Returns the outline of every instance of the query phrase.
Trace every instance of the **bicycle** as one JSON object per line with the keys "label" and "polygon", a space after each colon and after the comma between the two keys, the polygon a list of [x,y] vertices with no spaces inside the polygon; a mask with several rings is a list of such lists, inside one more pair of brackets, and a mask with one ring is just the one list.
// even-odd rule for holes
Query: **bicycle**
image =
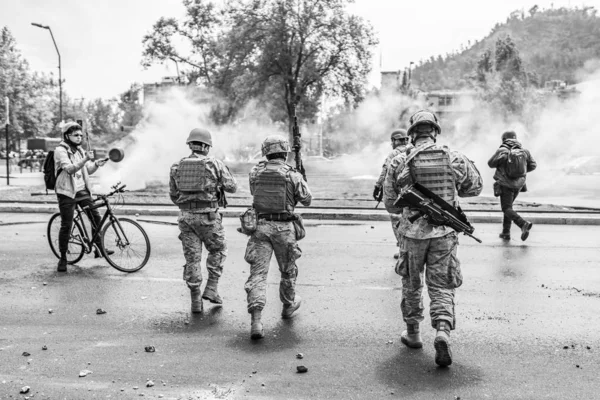
{"label": "bicycle", "polygon": [[[120,271],[130,273],[138,271],[145,266],[149,259],[151,250],[150,242],[148,236],[142,227],[136,222],[127,218],[117,218],[114,214],[109,199],[113,195],[123,193],[126,185],[119,186],[120,182],[112,187],[113,191],[104,195],[97,195],[93,205],[82,208],[77,204],[72,230],[69,239],[67,255],[67,264],[74,264],[80,261],[84,254],[90,254],[96,246],[94,241],[100,236],[101,247],[99,250],[110,265]],[[58,239],[61,223],[61,213],[56,213],[50,218],[47,229],[47,235],[50,247],[56,257],[60,258]],[[90,219],[92,231],[90,236],[83,217],[87,209],[97,209],[107,207],[98,228],[93,219]],[[107,251],[107,244],[112,252]]]}

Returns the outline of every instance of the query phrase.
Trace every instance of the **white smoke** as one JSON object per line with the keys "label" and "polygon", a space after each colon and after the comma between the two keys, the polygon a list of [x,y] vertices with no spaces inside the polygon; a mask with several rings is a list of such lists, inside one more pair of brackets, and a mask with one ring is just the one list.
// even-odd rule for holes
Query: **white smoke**
{"label": "white smoke", "polygon": [[130,190],[143,189],[151,182],[167,184],[171,165],[191,153],[185,141],[193,128],[200,127],[208,129],[212,135],[213,146],[209,154],[225,161],[240,159],[240,155],[244,154],[246,158],[252,158],[260,149],[260,142],[269,134],[282,134],[275,125],[261,124],[250,118],[235,125],[215,126],[208,117],[213,103],[220,100],[207,94],[204,98],[198,99],[197,92],[193,94],[184,88],[174,87],[161,94],[161,98],[145,103],[144,108],[144,117],[133,132],[115,146],[124,149],[125,158],[119,163],[110,162],[103,168],[98,190],[105,190],[117,182],[123,182]]}

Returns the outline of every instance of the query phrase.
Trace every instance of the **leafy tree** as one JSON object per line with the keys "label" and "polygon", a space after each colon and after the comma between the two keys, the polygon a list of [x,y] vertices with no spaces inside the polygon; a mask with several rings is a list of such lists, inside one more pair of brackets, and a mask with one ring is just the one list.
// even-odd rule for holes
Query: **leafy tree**
{"label": "leafy tree", "polygon": [[[355,104],[362,99],[367,76],[370,70],[371,49],[377,43],[370,25],[358,17],[348,14],[345,8],[350,0],[231,0],[219,11],[212,2],[205,0],[183,0],[187,15],[182,22],[171,19],[161,19],[154,26],[152,32],[144,37],[144,65],[173,58],[188,66],[204,84],[222,94],[228,103],[219,105],[220,112],[215,114],[215,119],[224,122],[232,119],[252,99],[257,99],[271,109],[271,117],[276,121],[286,121],[290,128],[297,108],[300,116],[312,119],[316,113],[319,100],[323,92],[342,97],[349,104]],[[178,40],[187,41],[189,52],[178,51],[174,44]]]}
{"label": "leafy tree", "polygon": [[4,98],[8,97],[10,105],[10,117],[12,140],[15,140],[17,136],[22,139],[38,136],[45,136],[51,132],[56,121],[57,99],[57,91],[48,77],[31,72],[27,61],[22,57],[15,40],[8,28],[4,27],[0,32],[0,107],[4,110],[6,106]]}

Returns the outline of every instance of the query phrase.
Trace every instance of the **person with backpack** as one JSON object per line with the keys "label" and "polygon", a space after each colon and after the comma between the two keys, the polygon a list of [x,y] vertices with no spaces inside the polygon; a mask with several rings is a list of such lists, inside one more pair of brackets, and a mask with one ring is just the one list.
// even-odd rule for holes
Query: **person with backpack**
{"label": "person with backpack", "polygon": [[[383,190],[383,185],[391,160],[401,153],[405,153],[414,147],[409,142],[409,138],[405,129],[396,129],[392,131],[390,138],[393,150],[388,155],[385,160],[379,177],[375,185],[373,196],[374,199],[379,202],[383,200],[386,208],[389,213],[393,231],[397,241],[396,247],[401,247],[404,229],[403,230],[404,222],[402,216],[402,209],[393,205],[397,196],[392,192],[393,198],[387,197]],[[399,253],[394,253],[394,259],[398,258]]]}
{"label": "person with backpack", "polygon": [[[45,170],[46,187],[53,186],[58,198],[58,204],[61,216],[61,226],[58,239],[60,255],[57,270],[62,273],[67,271],[67,259],[68,243],[72,227],[75,209],[77,205],[84,207],[93,204],[91,188],[89,176],[97,171],[99,167],[105,165],[106,160],[95,160],[93,151],[84,151],[81,147],[83,140],[83,135],[81,126],[75,122],[68,122],[62,126],[63,139],[56,148],[53,153],[49,153],[48,158],[53,157],[54,163],[54,173],[55,181],[52,183],[52,175],[48,176]],[[94,220],[96,226],[100,224],[101,218],[97,209],[87,211],[88,217]],[[101,252],[96,248],[95,253],[96,258],[101,257]],[[95,244],[100,247],[100,240],[99,235]],[[114,252],[107,250],[110,255]]]}
{"label": "person with backpack", "polygon": [[[429,313],[432,327],[436,332],[433,344],[435,351],[435,363],[443,368],[453,363],[450,345],[450,332],[456,328],[455,292],[462,284],[461,266],[457,256],[458,244],[458,233],[450,227],[438,224],[422,215],[420,210],[405,205],[401,210],[405,222],[403,239],[399,257],[394,271],[402,277],[402,298],[400,306],[406,329],[401,333],[400,342],[411,349],[423,348],[423,342],[420,331],[420,324],[424,319],[423,287],[427,287],[430,300]],[[453,208],[459,208],[459,197],[471,197],[480,195],[483,185],[483,180],[475,165],[466,155],[436,143],[441,130],[436,114],[428,110],[419,110],[411,116],[407,133],[415,147],[391,160],[384,183],[384,193],[386,198],[395,199],[406,188],[417,182],[444,200]]]}
{"label": "person with backpack", "polygon": [[521,143],[517,139],[517,134],[513,131],[507,131],[502,134],[502,143],[493,156],[488,160],[488,167],[497,169],[493,177],[495,181],[494,186],[494,195],[500,198],[501,208],[504,214],[503,223],[503,229],[499,237],[505,240],[510,240],[510,232],[512,221],[521,229],[521,240],[525,241],[528,237],[533,225],[530,221],[524,220],[513,208],[513,204],[519,193],[527,191],[526,180],[526,174],[536,169],[537,165],[530,152],[522,147]]}

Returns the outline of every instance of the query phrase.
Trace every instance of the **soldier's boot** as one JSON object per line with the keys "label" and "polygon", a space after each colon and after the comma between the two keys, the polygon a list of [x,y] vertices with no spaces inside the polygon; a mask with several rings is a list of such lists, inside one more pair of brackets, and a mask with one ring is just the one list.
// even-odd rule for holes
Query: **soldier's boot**
{"label": "soldier's boot", "polygon": [[300,307],[302,300],[300,296],[296,295],[295,299],[293,304],[286,304],[283,306],[282,315],[281,315],[283,319],[287,319],[292,318],[293,315],[296,310]]}
{"label": "soldier's boot", "polygon": [[67,272],[67,258],[66,253],[62,253],[61,251],[61,255],[57,266],[57,271],[60,272]]}
{"label": "soldier's boot", "polygon": [[203,305],[201,297],[201,291],[199,287],[194,287],[196,288],[190,288],[191,300],[191,312],[194,313],[202,313],[203,311]]}
{"label": "soldier's boot", "polygon": [[446,367],[452,364],[452,355],[450,347],[450,324],[446,321],[437,321],[437,331],[436,336],[434,340],[434,347],[436,351],[435,358],[435,363],[442,367]]}
{"label": "soldier's boot", "polygon": [[218,281],[219,280],[209,279],[202,295],[202,298],[208,300],[212,303],[218,304],[222,304],[222,299],[217,291]]}
{"label": "soldier's boot", "polygon": [[505,229],[503,229],[501,233],[499,235],[500,238],[506,240],[510,240],[510,231]]}
{"label": "soldier's boot", "polygon": [[251,312],[251,339],[256,340],[264,338],[264,332],[263,325],[261,319],[262,310],[258,309],[253,309]]}
{"label": "soldier's boot", "polygon": [[420,332],[419,324],[407,324],[407,330],[404,330],[401,335],[401,342],[405,345],[411,348],[422,348],[423,344]]}
{"label": "soldier's boot", "polygon": [[530,222],[526,221],[521,228],[522,232],[521,236],[521,240],[524,241],[528,238],[529,234],[529,232],[532,228],[533,224]]}

